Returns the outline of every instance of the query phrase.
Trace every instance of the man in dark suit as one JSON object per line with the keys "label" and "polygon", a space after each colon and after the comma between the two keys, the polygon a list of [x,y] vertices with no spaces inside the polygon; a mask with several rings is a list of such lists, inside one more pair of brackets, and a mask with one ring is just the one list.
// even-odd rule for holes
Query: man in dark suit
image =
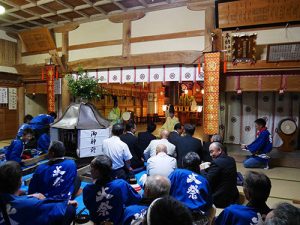
{"label": "man in dark suit", "polygon": [[195,126],[191,124],[185,124],[184,126],[184,130],[185,136],[179,138],[176,144],[177,160],[177,164],[179,168],[183,168],[182,161],[186,154],[190,152],[194,152],[198,154],[202,160],[202,153],[203,149],[201,140],[198,139],[193,137],[195,130]]}
{"label": "man in dark suit", "polygon": [[201,173],[206,177],[209,182],[212,191],[213,197],[213,202],[216,207],[220,208],[224,208],[238,201],[239,195],[237,187],[237,173],[236,164],[235,160],[224,152],[224,148],[222,144],[218,142],[213,142],[209,148],[210,154],[213,160],[210,166],[206,170]]}
{"label": "man in dark suit", "polygon": [[138,145],[138,138],[134,135],[136,131],[136,124],[132,123],[134,122],[129,122],[128,124],[127,122],[125,129],[126,133],[122,134],[120,137],[121,141],[122,141],[127,144],[130,151],[132,155],[131,162],[131,167],[134,169],[139,168],[144,166],[143,155],[139,150]]}
{"label": "man in dark suit", "polygon": [[[209,148],[210,144],[214,142],[218,142],[222,144],[223,144],[223,139],[221,135],[219,134],[215,134],[210,137],[210,141],[206,142],[203,142],[203,157],[202,161],[207,162],[212,162],[213,159],[212,158],[210,155]],[[224,146],[224,151],[227,155],[227,149],[224,145],[223,148]]]}
{"label": "man in dark suit", "polygon": [[143,154],[145,149],[147,148],[151,141],[156,139],[156,137],[151,133],[154,132],[156,128],[156,124],[154,123],[148,123],[147,127],[147,131],[145,132],[139,132],[138,135],[138,144],[139,150],[143,156]]}
{"label": "man in dark suit", "polygon": [[183,132],[183,127],[180,123],[176,123],[178,124],[175,124],[174,129],[174,131],[170,132],[168,139],[168,141],[176,146],[177,141],[180,139],[181,135]]}

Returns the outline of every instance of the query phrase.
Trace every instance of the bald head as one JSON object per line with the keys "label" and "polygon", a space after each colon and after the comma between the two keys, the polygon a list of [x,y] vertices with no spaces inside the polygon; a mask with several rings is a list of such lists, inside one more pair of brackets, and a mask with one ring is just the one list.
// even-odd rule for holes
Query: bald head
{"label": "bald head", "polygon": [[167,153],[167,146],[163,144],[158,144],[156,148],[156,154],[157,154],[161,152],[163,152]]}
{"label": "bald head", "polygon": [[169,136],[169,131],[167,130],[162,130],[160,134],[162,140],[163,139],[167,139]]}
{"label": "bald head", "polygon": [[147,198],[154,199],[165,196],[168,196],[170,191],[171,185],[171,184],[170,180],[166,177],[159,175],[154,175],[148,177],[145,183],[144,193],[144,197]]}
{"label": "bald head", "polygon": [[210,156],[214,159],[216,158],[222,153],[224,148],[222,144],[218,142],[214,142],[210,144],[209,148]]}

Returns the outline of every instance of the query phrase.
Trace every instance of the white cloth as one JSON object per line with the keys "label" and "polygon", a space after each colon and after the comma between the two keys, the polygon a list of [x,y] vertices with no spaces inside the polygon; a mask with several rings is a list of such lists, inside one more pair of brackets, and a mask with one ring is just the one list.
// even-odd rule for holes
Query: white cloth
{"label": "white cloth", "polygon": [[155,175],[159,175],[167,177],[177,168],[177,162],[175,158],[169,156],[165,153],[163,152],[161,152],[154,156],[148,159],[147,164],[147,174],[150,176]]}
{"label": "white cloth", "polygon": [[111,136],[113,137],[103,140],[102,150],[103,154],[104,154],[110,157],[112,161],[112,169],[115,170],[124,167],[124,161],[127,161],[131,159],[132,158],[132,154],[131,154],[127,144],[120,140],[121,139],[117,136]]}
{"label": "white cloth", "polygon": [[145,154],[146,160],[148,158],[156,155],[156,147],[160,144],[164,144],[167,148],[167,154],[171,156],[176,157],[175,145],[174,145],[171,143],[166,139],[160,139],[156,140],[152,140],[148,146],[144,151],[144,156]]}

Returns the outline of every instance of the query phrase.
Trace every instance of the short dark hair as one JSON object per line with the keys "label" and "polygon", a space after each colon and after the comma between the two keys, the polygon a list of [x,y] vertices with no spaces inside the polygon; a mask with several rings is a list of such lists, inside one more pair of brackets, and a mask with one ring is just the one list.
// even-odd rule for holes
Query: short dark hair
{"label": "short dark hair", "polygon": [[180,123],[176,123],[174,127],[174,130],[177,130],[182,128],[182,125]]}
{"label": "short dark hair", "polygon": [[34,131],[30,128],[25,128],[23,131],[23,136],[28,135],[29,134],[34,135]]}
{"label": "short dark hair", "polygon": [[191,212],[182,203],[175,199],[171,197],[167,196],[167,197],[160,198],[154,201],[150,206],[147,213],[147,224],[156,225],[164,224],[165,225],[192,225],[193,223]]}
{"label": "short dark hair", "polygon": [[53,157],[63,157],[65,154],[65,150],[66,152],[65,148],[64,143],[60,141],[52,141],[50,144],[49,149],[48,151],[53,153]]}
{"label": "short dark hair", "polygon": [[184,124],[184,127],[185,133],[190,135],[193,136],[195,131],[195,126],[191,124],[187,123],[188,124]]}
{"label": "short dark hair", "polygon": [[111,177],[112,165],[112,160],[106,155],[100,155],[93,159],[90,165],[92,168],[98,171],[101,177],[101,179],[98,179],[97,182],[98,185],[102,186],[106,185],[106,183],[110,181]]}
{"label": "short dark hair", "polygon": [[288,203],[280,203],[273,211],[273,216],[269,218],[266,219],[265,224],[266,225],[299,225],[300,223],[300,209]]}
{"label": "short dark hair", "polygon": [[258,125],[262,125],[260,126],[264,127],[266,126],[266,122],[265,119],[261,118],[257,119],[256,118],[255,123]]}
{"label": "short dark hair", "polygon": [[49,115],[55,119],[57,118],[57,114],[55,112],[51,112],[47,115]]}
{"label": "short dark hair", "polygon": [[24,116],[24,123],[26,123],[30,122],[33,118],[33,116],[29,114],[28,114]]}
{"label": "short dark hair", "polygon": [[244,181],[244,188],[247,189],[249,196],[250,200],[253,204],[262,203],[266,202],[270,194],[271,188],[271,182],[269,178],[264,174],[259,172],[253,171],[248,171],[245,176]]}
{"label": "short dark hair", "polygon": [[175,110],[174,105],[170,105],[169,108],[169,113],[170,113],[174,114],[175,112]]}
{"label": "short dark hair", "polygon": [[13,161],[8,161],[6,162],[0,166],[0,184],[1,182],[0,189],[0,193],[4,193],[13,194],[19,189],[21,185],[21,181],[22,173],[20,165],[17,162]]}
{"label": "short dark hair", "polygon": [[121,136],[124,132],[124,128],[123,124],[119,123],[117,123],[113,125],[112,130],[112,134],[116,136]]}
{"label": "short dark hair", "polygon": [[183,162],[183,168],[190,170],[194,172],[198,173],[200,172],[200,168],[201,160],[198,154],[194,152],[188,152],[183,159],[182,164]]}
{"label": "short dark hair", "polygon": [[147,127],[147,131],[151,133],[156,130],[156,124],[152,122],[150,123],[148,123]]}
{"label": "short dark hair", "polygon": [[126,131],[131,131],[131,129],[134,129],[135,125],[135,123],[131,121],[127,123],[125,127]]}

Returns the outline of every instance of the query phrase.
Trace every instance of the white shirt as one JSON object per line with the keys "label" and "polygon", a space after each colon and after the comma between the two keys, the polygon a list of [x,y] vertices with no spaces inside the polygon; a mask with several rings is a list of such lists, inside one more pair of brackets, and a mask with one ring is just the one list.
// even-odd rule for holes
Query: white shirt
{"label": "white shirt", "polygon": [[175,158],[168,156],[165,152],[161,152],[154,156],[148,159],[147,164],[147,175],[151,176],[152,175],[159,175],[167,177],[177,168],[177,162]]}
{"label": "white shirt", "polygon": [[166,139],[160,139],[156,140],[152,140],[148,146],[144,151],[144,154],[146,158],[148,158],[156,155],[156,149],[157,145],[162,144],[166,145],[167,149],[167,154],[171,156],[176,157],[175,145],[174,145],[171,143]]}
{"label": "white shirt", "polygon": [[115,170],[124,167],[124,161],[127,161],[131,159],[133,157],[132,156],[128,147],[127,144],[120,140],[121,139],[117,136],[113,136],[104,140],[103,141],[102,150],[103,154],[104,154],[110,157],[112,161],[112,169]]}

